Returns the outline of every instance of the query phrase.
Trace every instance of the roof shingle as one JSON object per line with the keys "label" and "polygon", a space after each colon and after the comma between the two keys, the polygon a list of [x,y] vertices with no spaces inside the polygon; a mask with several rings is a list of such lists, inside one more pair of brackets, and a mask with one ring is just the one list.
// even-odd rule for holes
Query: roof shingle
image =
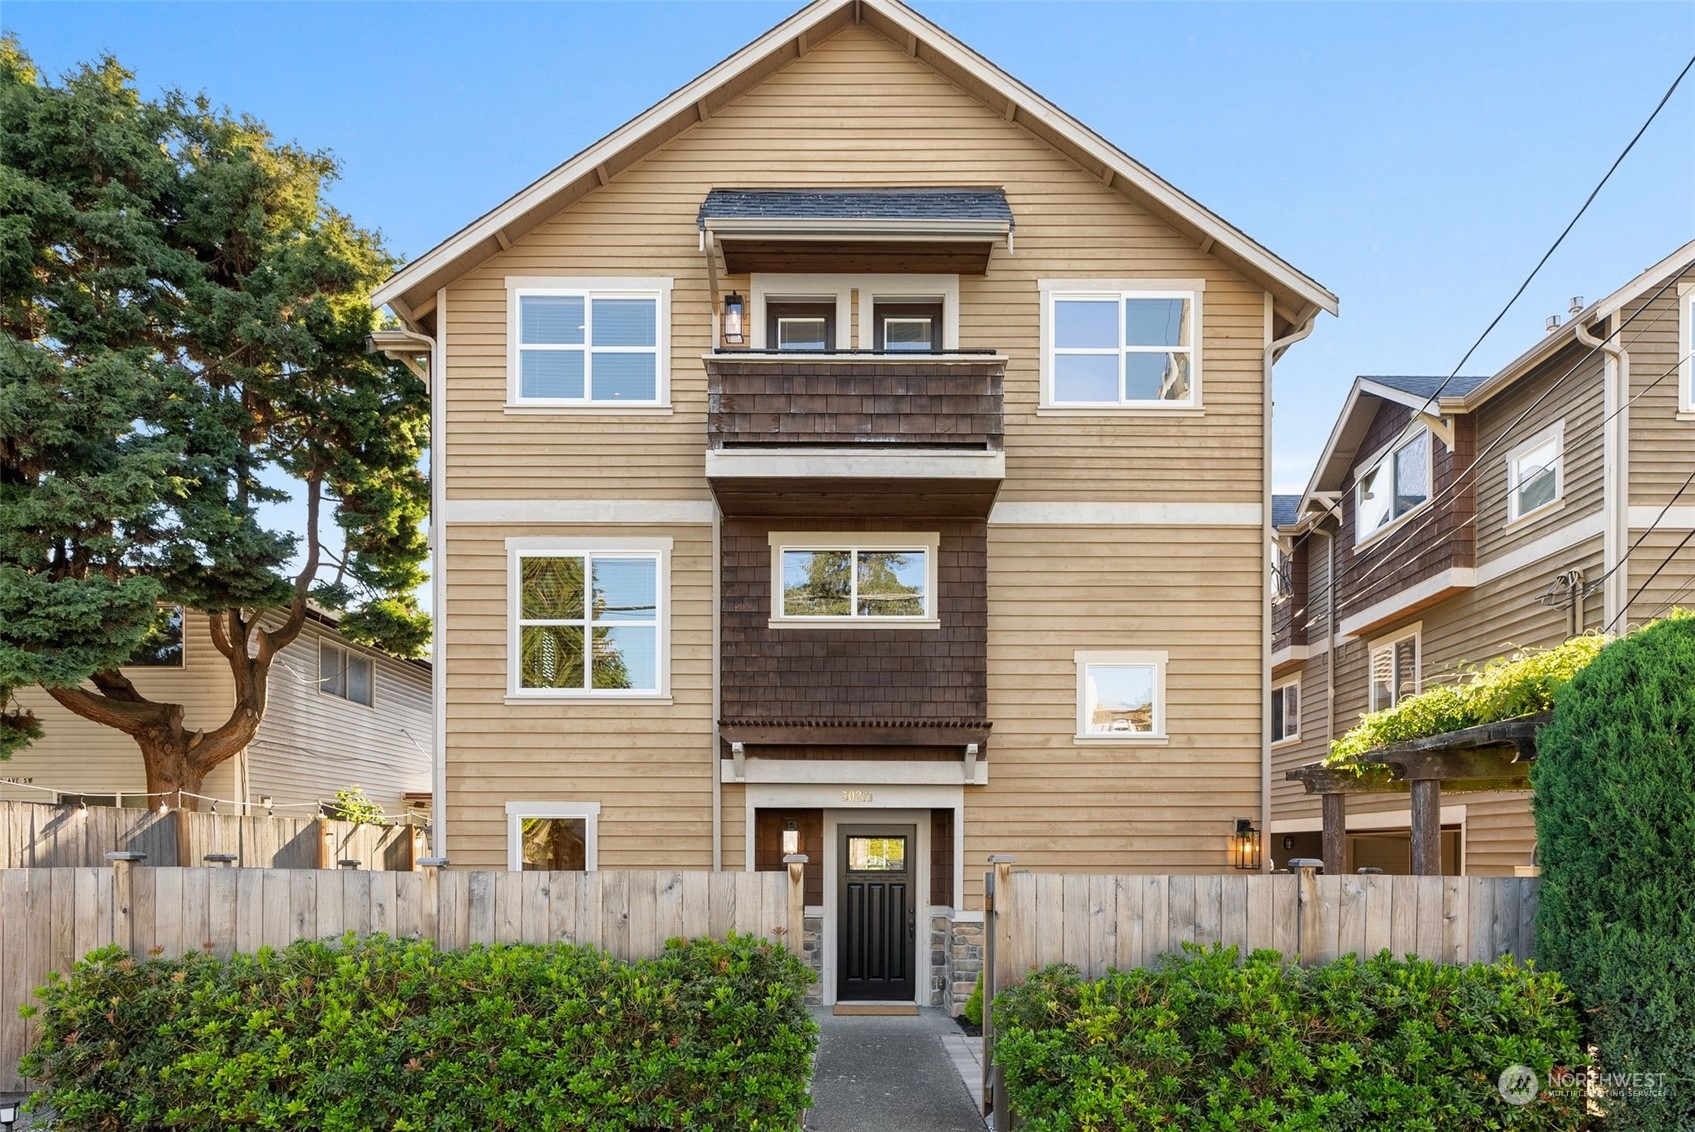
{"label": "roof shingle", "polygon": [[1458,375],[1451,377],[1415,375],[1394,375],[1390,376],[1362,375],[1361,380],[1373,382],[1420,397],[1430,397],[1440,389],[1442,396],[1463,397],[1488,379],[1488,375]]}
{"label": "roof shingle", "polygon": [[790,219],[936,221],[1003,221],[1010,225],[1015,222],[1003,189],[983,187],[934,187],[926,188],[786,189],[712,189],[703,201],[696,222],[703,229],[708,219]]}

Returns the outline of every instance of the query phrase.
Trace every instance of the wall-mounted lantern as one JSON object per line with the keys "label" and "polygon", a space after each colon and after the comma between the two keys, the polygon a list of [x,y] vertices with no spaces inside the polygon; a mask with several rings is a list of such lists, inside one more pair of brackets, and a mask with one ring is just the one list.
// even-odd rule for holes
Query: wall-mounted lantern
{"label": "wall-mounted lantern", "polygon": [[1230,852],[1231,863],[1238,870],[1258,871],[1261,867],[1261,834],[1249,818],[1237,818],[1231,841]]}
{"label": "wall-mounted lantern", "polygon": [[789,820],[783,833],[782,845],[784,856],[796,855],[801,851],[800,844],[800,836],[797,823],[793,820]]}
{"label": "wall-mounted lantern", "polygon": [[741,345],[744,341],[744,299],[738,292],[731,292],[724,298],[723,321],[723,339],[726,344]]}

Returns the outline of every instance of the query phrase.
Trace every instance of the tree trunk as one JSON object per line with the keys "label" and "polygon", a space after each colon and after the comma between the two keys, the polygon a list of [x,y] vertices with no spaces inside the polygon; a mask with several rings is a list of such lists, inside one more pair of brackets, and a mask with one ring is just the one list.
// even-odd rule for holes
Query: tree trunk
{"label": "tree trunk", "polygon": [[190,736],[177,729],[174,733],[160,729],[150,729],[133,735],[140,750],[145,768],[150,807],[168,806],[174,809],[198,810],[205,778],[214,765],[201,765],[191,756],[187,743]]}

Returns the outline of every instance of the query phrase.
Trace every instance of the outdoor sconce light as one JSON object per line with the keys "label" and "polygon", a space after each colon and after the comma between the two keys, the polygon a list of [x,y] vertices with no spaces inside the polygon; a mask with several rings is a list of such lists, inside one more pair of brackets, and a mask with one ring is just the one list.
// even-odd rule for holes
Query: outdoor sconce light
{"label": "outdoor sconce light", "polygon": [[800,835],[796,821],[790,820],[787,824],[783,834],[782,844],[784,856],[790,856],[800,853]]}
{"label": "outdoor sconce light", "polygon": [[262,795],[259,800],[260,804],[264,806],[268,815],[274,816],[274,800],[272,796],[268,795]]}
{"label": "outdoor sconce light", "polygon": [[723,321],[723,339],[728,344],[739,345],[744,343],[744,299],[739,293],[732,292],[724,298]]}
{"label": "outdoor sconce light", "polygon": [[1261,867],[1261,834],[1249,818],[1237,818],[1231,844],[1231,862],[1236,869],[1258,871]]}
{"label": "outdoor sconce light", "polygon": [[0,1126],[9,1129],[13,1126],[17,1118],[18,1108],[16,1103],[0,1103]]}

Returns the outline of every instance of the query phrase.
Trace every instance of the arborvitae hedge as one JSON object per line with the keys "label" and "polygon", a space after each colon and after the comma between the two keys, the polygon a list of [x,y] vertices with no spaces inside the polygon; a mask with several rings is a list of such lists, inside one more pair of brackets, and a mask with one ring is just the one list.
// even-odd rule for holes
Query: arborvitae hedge
{"label": "arborvitae hedge", "polygon": [[[1382,954],[1362,962],[1351,955],[1311,969],[1286,965],[1276,952],[1258,951],[1239,963],[1236,948],[1201,949],[1186,943],[1184,954],[1168,956],[1158,968],[1114,971],[1098,981],[1085,981],[1069,966],[1048,967],[995,997],[996,1061],[1004,1070],[1009,1099],[1028,1132],[1451,1132],[1506,1129],[1564,1132],[1589,1127],[1581,1087],[1561,1086],[1554,1071],[1583,1064],[1578,1011],[1557,975],[1523,968],[1510,961],[1454,967]],[[1530,1066],[1549,1089],[1522,1107],[1505,1102],[1497,1086],[1503,1069]]]}
{"label": "arborvitae hedge", "polygon": [[655,959],[625,964],[588,946],[501,945],[444,953],[431,944],[375,937],[332,944],[307,942],[222,961],[202,955],[136,961],[114,947],[98,952],[42,991],[41,1039],[22,1070],[45,1085],[40,1099],[57,1111],[60,1132],[249,1127],[304,1132],[510,1130],[793,1130],[801,1124],[817,1030],[802,1000],[811,972],[785,949],[753,939],[674,941]]}
{"label": "arborvitae hedge", "polygon": [[1597,1044],[1608,1129],[1662,1130],[1695,1128],[1695,617],[1681,614],[1610,645],[1570,683],[1558,700],[1552,722],[1541,730],[1532,778],[1542,877],[1536,944],[1543,962],[1560,971],[1590,1013],[1591,1031]]}

